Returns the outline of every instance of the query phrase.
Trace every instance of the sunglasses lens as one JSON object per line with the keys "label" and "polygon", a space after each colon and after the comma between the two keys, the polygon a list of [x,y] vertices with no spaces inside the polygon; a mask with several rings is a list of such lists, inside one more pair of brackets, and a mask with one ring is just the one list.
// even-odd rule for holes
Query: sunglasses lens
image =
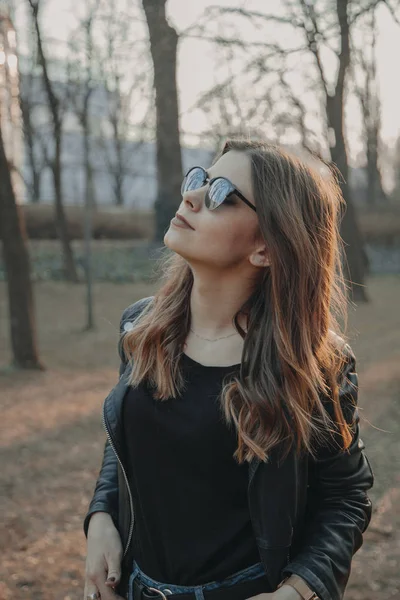
{"label": "sunglasses lens", "polygon": [[226,198],[234,189],[231,183],[227,180],[223,178],[218,178],[212,183],[207,191],[205,202],[208,209],[213,210],[220,206]]}
{"label": "sunglasses lens", "polygon": [[182,194],[187,191],[194,190],[198,189],[204,185],[206,176],[204,171],[197,166],[189,171],[182,182],[181,191]]}

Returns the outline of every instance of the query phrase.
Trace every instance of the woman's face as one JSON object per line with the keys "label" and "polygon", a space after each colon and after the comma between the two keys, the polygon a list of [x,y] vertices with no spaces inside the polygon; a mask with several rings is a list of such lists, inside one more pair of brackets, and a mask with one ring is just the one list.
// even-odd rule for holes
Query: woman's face
{"label": "woman's face", "polygon": [[[260,235],[257,213],[235,195],[230,196],[226,202],[211,211],[205,205],[205,198],[208,182],[202,188],[185,192],[177,212],[182,215],[194,229],[182,228],[171,223],[169,228],[164,237],[165,245],[183,257],[191,264],[199,264],[208,265],[212,268],[233,269],[249,261],[249,256],[260,246],[260,241],[256,238]],[[227,177],[251,204],[255,205],[252,187],[250,158],[244,152],[230,151],[225,154],[211,167],[207,171],[209,179],[219,176]],[[255,266],[262,266],[256,258],[254,262]]]}

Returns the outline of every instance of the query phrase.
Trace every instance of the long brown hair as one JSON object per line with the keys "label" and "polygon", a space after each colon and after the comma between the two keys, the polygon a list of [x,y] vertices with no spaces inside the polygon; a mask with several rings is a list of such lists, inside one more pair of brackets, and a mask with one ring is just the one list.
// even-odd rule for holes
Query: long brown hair
{"label": "long brown hair", "polygon": [[[220,398],[226,422],[235,424],[238,435],[238,446],[234,455],[239,463],[257,457],[264,461],[268,460],[271,450],[279,446],[286,455],[293,446],[299,451],[314,452],[314,442],[328,431],[340,431],[343,449],[350,445],[351,435],[339,402],[339,375],[346,360],[340,348],[346,341],[339,325],[339,317],[347,328],[347,305],[341,260],[343,248],[338,228],[343,199],[335,176],[325,177],[305,163],[278,147],[262,142],[238,140],[228,140],[214,162],[229,150],[242,151],[250,157],[253,190],[261,234],[267,246],[270,265],[265,268],[251,295],[233,318],[234,325],[244,339],[242,362],[239,374],[224,381]],[[160,261],[161,286],[133,329],[125,335],[122,346],[127,357],[134,357],[130,383],[135,387],[145,380],[153,387],[154,397],[162,401],[180,395],[186,386],[180,367],[180,358],[190,326],[190,296],[193,283],[192,271],[186,260],[167,249]],[[333,401],[335,424],[330,421],[321,399],[328,397]],[[247,334],[241,329],[238,319],[240,313],[247,314]]]}

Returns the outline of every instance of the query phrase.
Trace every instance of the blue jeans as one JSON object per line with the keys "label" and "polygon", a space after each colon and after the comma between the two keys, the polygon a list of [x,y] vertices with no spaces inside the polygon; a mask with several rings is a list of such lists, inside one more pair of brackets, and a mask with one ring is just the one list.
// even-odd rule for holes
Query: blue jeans
{"label": "blue jeans", "polygon": [[[219,581],[214,581],[195,586],[184,586],[160,582],[149,577],[142,571],[134,559],[133,564],[133,569],[129,579],[129,587],[128,600],[135,600],[133,592],[133,583],[136,576],[143,585],[153,587],[162,591],[167,590],[166,595],[168,599],[168,593],[176,594],[183,593],[189,593],[194,592],[196,600],[204,600],[203,591],[212,590],[221,587],[228,587],[241,582],[253,580],[266,575],[265,570],[261,562],[256,563],[231,575],[223,580]],[[161,596],[156,596],[155,600],[161,599]],[[265,589],[264,591],[270,591]]]}

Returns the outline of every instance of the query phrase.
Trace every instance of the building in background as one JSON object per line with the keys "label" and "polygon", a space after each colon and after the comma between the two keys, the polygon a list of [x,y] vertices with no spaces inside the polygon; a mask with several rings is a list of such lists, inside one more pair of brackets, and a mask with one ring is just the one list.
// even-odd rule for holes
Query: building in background
{"label": "building in background", "polygon": [[[156,144],[152,141],[135,141],[126,129],[120,125],[121,139],[116,139],[110,116],[115,114],[115,107],[120,105],[114,93],[109,91],[101,81],[94,86],[90,97],[89,108],[90,135],[89,140],[94,189],[94,200],[97,205],[110,205],[151,209],[156,198]],[[39,202],[52,203],[54,199],[53,177],[46,157],[52,157],[54,145],[49,111],[40,68],[34,67],[21,56],[20,61],[20,76],[21,94],[29,106],[34,150],[30,154],[26,139],[22,170],[25,182],[24,202],[32,202],[32,154],[36,170],[40,173]],[[52,61],[50,72],[54,89],[63,107],[62,174],[64,204],[69,205],[83,205],[85,192],[85,170],[84,137],[77,113],[79,98],[85,94],[84,84],[68,81],[63,64]],[[212,151],[199,148],[182,148],[182,159],[184,171],[196,164],[208,166],[213,155]]]}
{"label": "building in background", "polygon": [[[156,197],[157,176],[156,171],[156,144],[152,141],[135,142],[132,135],[123,128],[123,138],[116,143],[110,117],[119,101],[100,81],[92,91],[89,104],[90,137],[89,141],[93,173],[94,199],[98,206],[122,206],[144,210],[152,208]],[[31,153],[25,138],[21,168],[26,185],[20,190],[24,202],[32,202],[32,155],[39,175],[40,185],[39,202],[51,204],[54,200],[53,177],[45,156],[51,157],[54,150],[54,143],[48,106],[40,66],[33,67],[22,55],[20,59],[20,90],[24,100],[29,100],[30,114],[33,136],[33,148]],[[52,60],[49,69],[54,89],[64,108],[63,115],[62,172],[64,204],[69,205],[80,205],[84,203],[85,188],[84,137],[76,110],[76,100],[84,93],[84,89],[75,83],[68,82],[65,65],[59,61]],[[182,147],[182,161],[184,171],[197,164],[205,166],[210,165],[214,154],[213,150],[197,147],[190,148]],[[366,186],[366,168],[350,168],[349,179],[353,191],[355,205],[365,206]],[[14,126],[14,144],[21,138],[15,132],[21,129]],[[289,148],[301,155],[301,148]]]}

